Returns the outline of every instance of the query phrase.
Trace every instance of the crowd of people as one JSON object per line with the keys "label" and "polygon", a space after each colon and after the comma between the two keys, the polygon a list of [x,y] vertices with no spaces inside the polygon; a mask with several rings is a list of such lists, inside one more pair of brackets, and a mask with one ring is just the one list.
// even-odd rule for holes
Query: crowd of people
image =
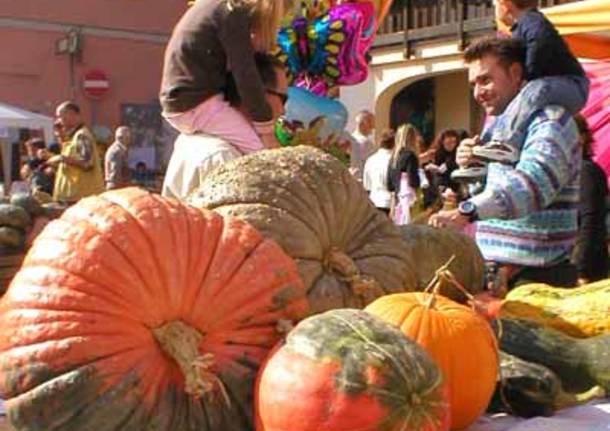
{"label": "crowd of people", "polygon": [[82,198],[108,190],[134,185],[146,187],[150,184],[148,170],[144,162],[138,162],[133,170],[129,165],[129,148],[132,141],[131,130],[125,126],[121,126],[116,129],[113,143],[106,149],[96,142],[95,137],[83,121],[80,108],[76,103],[68,101],[60,104],[56,110],[56,120],[54,124],[54,133],[55,141],[47,144],[42,138],[32,138],[24,142],[26,156],[20,170],[20,175],[26,192],[35,195],[39,200],[47,202],[54,201],[65,204],[71,204]]}
{"label": "crowd of people", "polygon": [[[361,172],[353,165],[351,171],[369,192],[376,207],[390,215],[396,224],[402,225],[410,222],[416,217],[422,218],[445,205],[458,204],[467,194],[467,190],[450,176],[458,167],[456,161],[456,153],[459,142],[468,136],[464,130],[448,129],[442,130],[432,143],[426,144],[416,126],[408,123],[398,127],[396,131],[389,129],[380,134],[377,151],[373,152],[372,131],[368,134],[369,144],[363,145],[354,137],[354,146],[367,155]],[[373,114],[364,110],[357,118],[374,118]],[[353,135],[360,134],[359,125]]]}

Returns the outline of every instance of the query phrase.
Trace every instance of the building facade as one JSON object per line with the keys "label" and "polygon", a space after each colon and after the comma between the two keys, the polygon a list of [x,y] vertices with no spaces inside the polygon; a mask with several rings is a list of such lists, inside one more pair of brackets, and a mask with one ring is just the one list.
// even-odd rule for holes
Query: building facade
{"label": "building facade", "polygon": [[[55,1],[35,0],[0,0],[0,50],[3,54],[0,59],[0,101],[39,113],[52,116],[56,105],[64,100],[74,100],[82,107],[86,122],[94,127],[99,139],[107,139],[112,130],[123,122],[136,128],[137,146],[159,145],[159,132],[163,133],[158,111],[158,97],[164,48],[173,27],[186,9],[186,0],[157,0],[153,2],[141,0],[59,0]],[[100,71],[107,76],[108,86],[106,94],[96,99],[87,96],[83,87],[85,75],[92,71]]]}

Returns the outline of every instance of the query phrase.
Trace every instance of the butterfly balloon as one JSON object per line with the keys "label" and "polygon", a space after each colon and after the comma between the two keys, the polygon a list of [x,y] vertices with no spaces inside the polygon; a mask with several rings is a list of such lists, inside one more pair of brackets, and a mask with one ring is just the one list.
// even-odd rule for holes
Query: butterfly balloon
{"label": "butterfly balloon", "polygon": [[[293,17],[289,24],[282,27],[278,35],[278,57],[286,66],[291,84],[325,96],[329,89],[338,85],[353,85],[364,81],[368,75],[367,54],[372,44],[376,29],[375,8],[371,1],[363,2],[332,4],[328,7],[318,2],[314,5],[309,5],[305,2],[303,11]],[[313,6],[315,13],[311,13]]]}

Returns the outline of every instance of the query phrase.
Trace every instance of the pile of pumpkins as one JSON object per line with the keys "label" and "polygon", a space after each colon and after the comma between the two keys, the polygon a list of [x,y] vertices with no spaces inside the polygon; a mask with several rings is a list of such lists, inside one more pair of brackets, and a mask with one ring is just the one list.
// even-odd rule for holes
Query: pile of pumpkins
{"label": "pile of pumpkins", "polygon": [[[230,162],[208,176],[188,206],[133,187],[83,199],[42,230],[0,304],[0,397],[5,399],[10,421],[16,430],[84,430],[233,431],[438,430],[464,429],[484,413],[496,389],[500,357],[494,330],[487,320],[464,303],[483,288],[483,262],[475,244],[457,233],[424,227],[397,228],[370,204],[364,191],[339,162],[313,147],[296,147],[262,152]],[[437,283],[428,283],[449,258],[452,277],[437,277]],[[507,320],[501,319],[504,335],[513,330]]]}
{"label": "pile of pumpkins", "polygon": [[610,392],[610,278],[573,289],[556,288],[541,284],[525,285],[512,290],[497,308],[495,324],[500,334],[499,344],[502,351],[501,364],[501,382],[489,408],[494,411],[503,411],[525,417],[551,414],[564,407],[607,396]]}
{"label": "pile of pumpkins", "polygon": [[43,204],[32,195],[23,193],[14,194],[9,198],[5,198],[0,205],[0,249],[9,253],[18,253],[30,246],[35,238],[49,221],[59,215],[56,204],[48,203]]}

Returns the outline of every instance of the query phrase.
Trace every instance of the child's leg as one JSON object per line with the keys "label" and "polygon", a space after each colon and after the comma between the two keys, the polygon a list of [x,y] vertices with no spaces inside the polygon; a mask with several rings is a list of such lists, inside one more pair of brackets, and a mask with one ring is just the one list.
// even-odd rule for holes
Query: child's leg
{"label": "child's leg", "polygon": [[505,111],[494,124],[491,140],[507,143],[516,148],[520,148],[523,136],[527,128],[530,117],[537,111],[549,105],[561,105],[573,114],[578,113],[584,106],[588,97],[589,82],[587,78],[575,76],[553,76],[537,79],[529,82],[511,102]]}
{"label": "child's leg", "polygon": [[264,148],[260,138],[249,121],[238,111],[225,101],[220,94],[205,101],[191,110],[174,116],[165,116],[166,120],[175,128],[184,134],[194,134],[199,132],[220,138],[237,147],[240,152],[247,154]]}

